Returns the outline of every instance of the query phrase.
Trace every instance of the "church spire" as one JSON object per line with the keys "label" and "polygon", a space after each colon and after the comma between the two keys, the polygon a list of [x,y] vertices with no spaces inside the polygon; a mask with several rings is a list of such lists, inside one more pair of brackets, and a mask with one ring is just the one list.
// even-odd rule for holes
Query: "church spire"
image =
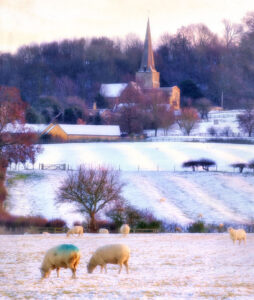
{"label": "church spire", "polygon": [[160,82],[159,78],[160,76],[159,72],[156,71],[154,63],[154,59],[152,47],[152,43],[151,36],[149,19],[148,18],[144,48],[140,68],[138,72],[136,72],[136,83],[140,85],[141,87],[145,89],[158,88],[160,87]]}
{"label": "church spire", "polygon": [[146,34],[144,46],[144,50],[143,52],[141,65],[140,67],[140,71],[147,72],[155,71],[154,60],[153,52],[152,48],[152,44],[150,28],[150,23],[148,18],[147,25]]}

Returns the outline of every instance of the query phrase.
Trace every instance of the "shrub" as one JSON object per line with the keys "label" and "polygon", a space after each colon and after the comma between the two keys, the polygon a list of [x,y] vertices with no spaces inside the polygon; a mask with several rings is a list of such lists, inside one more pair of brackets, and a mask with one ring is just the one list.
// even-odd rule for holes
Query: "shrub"
{"label": "shrub", "polygon": [[212,160],[204,158],[201,159],[197,161],[198,166],[201,166],[203,170],[208,171],[209,171],[209,167],[214,166],[217,164]]}
{"label": "shrub", "polygon": [[182,167],[187,168],[191,167],[194,172],[198,166],[197,161],[191,160],[190,161],[184,162],[182,165]]}
{"label": "shrub", "polygon": [[198,167],[202,167],[203,170],[208,171],[209,171],[209,167],[216,165],[216,163],[212,160],[205,158],[203,158],[199,160],[191,160],[183,163],[182,166],[182,167],[187,168],[187,167],[191,167],[194,172]]}
{"label": "shrub", "polygon": [[225,137],[233,136],[233,132],[230,126],[227,126],[223,128],[220,134],[222,136],[227,136]]}
{"label": "shrub", "polygon": [[189,226],[188,231],[192,233],[198,233],[198,232],[200,233],[205,232],[205,226],[203,221],[198,221]]}
{"label": "shrub", "polygon": [[218,132],[218,130],[214,127],[212,126],[207,129],[208,134],[214,137],[215,136],[217,136]]}
{"label": "shrub", "polygon": [[248,164],[248,168],[253,170],[254,172],[254,160],[250,161]]}
{"label": "shrub", "polygon": [[246,169],[247,165],[246,163],[235,163],[230,165],[235,169],[235,168],[240,170],[238,171],[241,173],[242,173],[245,167]]}
{"label": "shrub", "polygon": [[62,228],[66,226],[66,222],[64,220],[60,219],[51,219],[53,220],[49,220],[46,225],[48,227],[55,227]]}
{"label": "shrub", "polygon": [[129,224],[131,228],[137,228],[142,229],[149,228],[158,229],[162,227],[162,222],[156,219],[152,212],[146,209],[145,210],[139,209],[134,206],[130,205],[123,205],[121,206],[117,206],[108,211],[106,215],[110,218],[112,219],[113,223],[110,223],[110,226],[113,227],[120,228],[120,226],[124,223],[125,223]]}

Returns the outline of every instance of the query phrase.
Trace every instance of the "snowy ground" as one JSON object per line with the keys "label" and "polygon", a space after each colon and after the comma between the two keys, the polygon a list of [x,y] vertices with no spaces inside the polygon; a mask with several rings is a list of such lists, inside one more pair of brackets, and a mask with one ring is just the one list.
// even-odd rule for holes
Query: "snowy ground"
{"label": "snowy ground", "polygon": [[[40,215],[50,218],[62,217],[71,225],[73,221],[82,220],[81,216],[73,212],[69,205],[56,206],[55,199],[58,188],[66,175],[66,171],[42,171],[37,169],[39,164],[50,164],[65,163],[75,170],[80,164],[97,165],[107,165],[121,170],[121,178],[126,184],[123,195],[129,202],[141,208],[150,208],[158,218],[184,225],[196,220],[198,215],[202,214],[206,223],[219,223],[223,222],[242,223],[253,222],[254,210],[254,178],[253,173],[234,173],[230,164],[242,161],[248,162],[254,158],[254,145],[217,144],[207,143],[161,142],[142,142],[138,143],[92,143],[56,144],[44,145],[44,152],[38,156],[35,171],[25,171],[32,175],[25,179],[21,179],[8,186],[9,195],[8,210],[14,214],[21,215]],[[217,164],[217,169],[225,172],[195,172],[189,171],[185,172],[181,166],[184,161],[191,159],[205,158],[213,159]],[[166,202],[160,202],[160,198],[165,198]]]}
{"label": "snowy ground", "polygon": [[[254,210],[254,176],[249,174],[207,172],[159,172],[155,171],[129,172],[121,172],[121,180],[127,184],[123,190],[123,196],[132,204],[140,208],[147,208],[153,212],[158,218],[171,223],[176,223],[184,225],[196,220],[199,214],[202,214],[205,222],[218,224],[227,222],[237,224],[253,222]],[[27,171],[28,177],[14,181],[11,185],[8,185],[9,195],[9,199],[7,205],[8,210],[14,214],[21,215],[41,215],[48,218],[55,218],[59,217],[65,219],[70,226],[76,220],[83,221],[82,215],[73,212],[73,207],[66,204],[58,206],[55,203],[56,193],[62,181],[67,174],[66,171],[37,171]],[[164,203],[160,200],[165,197]]]}
{"label": "snowy ground", "polygon": [[43,145],[44,151],[38,157],[35,167],[38,168],[38,164],[57,164],[64,163],[68,165],[72,168],[77,168],[80,164],[103,165],[108,165],[124,171],[130,171],[145,170],[149,171],[154,170],[172,171],[175,170],[182,171],[182,163],[190,159],[208,158],[214,160],[217,164],[217,169],[221,171],[232,171],[230,164],[238,162],[247,162],[254,159],[254,145],[229,144],[207,143],[179,142],[141,142],[131,143],[126,142],[116,143],[76,143]]}
{"label": "snowy ground", "polygon": [[[126,239],[117,234],[103,235],[86,234],[81,238],[72,238],[68,239],[62,235],[29,235],[1,236],[0,251],[0,299],[7,299],[254,299],[254,265],[253,261],[254,245],[254,234],[248,234],[246,245],[233,245],[227,234],[131,234]],[[79,247],[82,254],[81,261],[77,271],[77,279],[71,279],[71,270],[60,269],[60,278],[56,278],[56,271],[52,272],[50,278],[41,280],[39,268],[46,250],[61,243],[72,243]],[[106,244],[119,242],[127,244],[131,250],[131,256],[129,261],[130,273],[126,274],[124,269],[118,276],[118,267],[114,265],[108,265],[108,274],[101,274],[98,267],[93,274],[87,274],[86,265],[93,251],[98,247]]]}

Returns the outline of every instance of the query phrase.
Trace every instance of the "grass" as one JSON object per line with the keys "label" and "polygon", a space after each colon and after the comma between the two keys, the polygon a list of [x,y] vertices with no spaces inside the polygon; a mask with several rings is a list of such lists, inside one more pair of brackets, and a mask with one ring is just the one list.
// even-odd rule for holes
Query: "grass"
{"label": "grass", "polygon": [[7,184],[9,185],[13,185],[16,181],[23,180],[36,179],[40,179],[45,176],[41,173],[40,174],[35,172],[29,173],[23,173],[11,171],[10,171],[7,173],[9,178],[7,178]]}

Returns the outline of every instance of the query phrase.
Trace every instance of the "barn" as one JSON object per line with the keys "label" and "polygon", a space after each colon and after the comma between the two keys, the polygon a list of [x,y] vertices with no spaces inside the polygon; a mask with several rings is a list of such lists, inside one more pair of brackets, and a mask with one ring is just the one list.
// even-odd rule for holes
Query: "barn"
{"label": "barn", "polygon": [[66,142],[80,142],[88,140],[116,140],[120,138],[120,129],[118,125],[77,125],[57,124],[51,123],[42,131],[40,135],[41,139],[46,140],[50,140]]}

